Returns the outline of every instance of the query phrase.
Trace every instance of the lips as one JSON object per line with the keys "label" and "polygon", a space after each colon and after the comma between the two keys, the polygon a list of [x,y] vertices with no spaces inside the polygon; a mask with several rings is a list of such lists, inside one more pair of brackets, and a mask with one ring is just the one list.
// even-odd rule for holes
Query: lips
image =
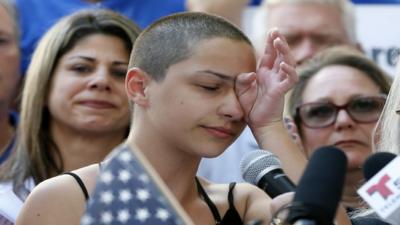
{"label": "lips", "polygon": [[339,147],[341,146],[345,147],[343,146],[359,145],[366,145],[362,142],[357,140],[343,140],[341,141],[335,142],[334,145]]}
{"label": "lips", "polygon": [[85,101],[80,101],[79,104],[92,108],[97,109],[108,109],[115,108],[116,106],[116,105],[108,101],[98,100],[83,100]]}
{"label": "lips", "polygon": [[232,129],[230,129],[222,127],[218,127],[202,126],[204,128],[211,134],[216,137],[221,138],[233,138],[231,137],[235,136],[235,131],[234,133]]}

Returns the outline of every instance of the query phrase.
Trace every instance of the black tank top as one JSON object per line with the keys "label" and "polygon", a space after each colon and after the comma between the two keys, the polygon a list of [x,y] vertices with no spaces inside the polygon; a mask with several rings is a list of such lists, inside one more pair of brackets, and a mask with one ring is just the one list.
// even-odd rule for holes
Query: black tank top
{"label": "black tank top", "polygon": [[[213,203],[201,185],[197,177],[195,178],[199,194],[200,194],[203,199],[209,207],[212,213],[215,220],[215,224],[218,225],[242,225],[243,223],[240,216],[235,207],[234,204],[233,190],[236,184],[236,183],[233,182],[229,184],[228,200],[229,206],[229,207],[224,216],[222,219],[215,204]],[[82,190],[83,193],[86,201],[90,198],[89,197],[87,189],[82,180],[79,176],[74,173],[70,172],[63,173],[71,176],[75,179]]]}
{"label": "black tank top", "polygon": [[210,209],[212,213],[215,220],[216,225],[242,225],[243,223],[240,216],[235,207],[234,204],[233,190],[236,184],[236,183],[233,182],[229,184],[228,200],[229,206],[229,207],[225,214],[223,218],[221,220],[221,217],[216,206],[215,205],[211,200],[201,185],[197,177],[196,178],[196,182],[198,190],[199,193]]}

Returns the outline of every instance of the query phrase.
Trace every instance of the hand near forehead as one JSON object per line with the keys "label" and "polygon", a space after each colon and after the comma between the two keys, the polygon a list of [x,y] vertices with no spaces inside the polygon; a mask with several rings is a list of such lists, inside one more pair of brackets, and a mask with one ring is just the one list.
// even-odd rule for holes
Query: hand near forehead
{"label": "hand near forehead", "polygon": [[261,59],[260,64],[256,72],[239,75],[236,82],[236,91],[241,105],[245,113],[245,120],[252,129],[265,126],[276,121],[282,121],[284,104],[284,96],[295,84],[298,80],[298,76],[295,70],[296,63],[287,43],[283,36],[275,29],[269,32],[267,39],[267,46],[264,54]]}

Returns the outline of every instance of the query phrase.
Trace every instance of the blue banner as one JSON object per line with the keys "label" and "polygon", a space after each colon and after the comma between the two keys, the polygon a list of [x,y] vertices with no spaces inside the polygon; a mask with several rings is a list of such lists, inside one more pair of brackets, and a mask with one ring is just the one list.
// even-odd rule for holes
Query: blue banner
{"label": "blue banner", "polygon": [[[353,3],[358,4],[400,4],[400,0],[352,0]],[[259,5],[261,4],[262,0],[251,0],[249,3],[249,4],[254,6]]]}
{"label": "blue banner", "polygon": [[353,0],[351,1],[355,3],[356,4],[400,4],[400,0]]}

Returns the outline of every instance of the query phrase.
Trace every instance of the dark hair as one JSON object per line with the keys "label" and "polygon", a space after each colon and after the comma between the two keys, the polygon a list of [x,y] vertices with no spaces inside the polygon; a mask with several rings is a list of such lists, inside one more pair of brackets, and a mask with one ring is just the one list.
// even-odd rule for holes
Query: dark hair
{"label": "dark hair", "polygon": [[[339,46],[326,49],[318,53],[312,58],[300,67],[298,72],[299,76],[299,81],[291,92],[288,105],[290,114],[294,119],[295,123],[299,128],[300,124],[300,120],[296,114],[296,107],[303,103],[302,97],[303,93],[306,88],[308,83],[312,77],[325,67],[333,65],[342,65],[351,67],[361,71],[379,87],[381,93],[388,94],[390,87],[391,80],[389,76],[372,61],[360,52],[350,48],[350,47]],[[301,135],[301,130],[299,130],[299,131]]]}
{"label": "dark hair", "polygon": [[157,21],[143,31],[139,36],[134,46],[131,56],[129,68],[137,67],[145,71],[157,81],[164,79],[166,70],[172,65],[185,59],[189,58],[193,50],[200,41],[220,37],[239,41],[243,41],[251,45],[250,41],[242,31],[234,25],[221,17],[197,12],[186,12],[179,13],[165,17]]}

